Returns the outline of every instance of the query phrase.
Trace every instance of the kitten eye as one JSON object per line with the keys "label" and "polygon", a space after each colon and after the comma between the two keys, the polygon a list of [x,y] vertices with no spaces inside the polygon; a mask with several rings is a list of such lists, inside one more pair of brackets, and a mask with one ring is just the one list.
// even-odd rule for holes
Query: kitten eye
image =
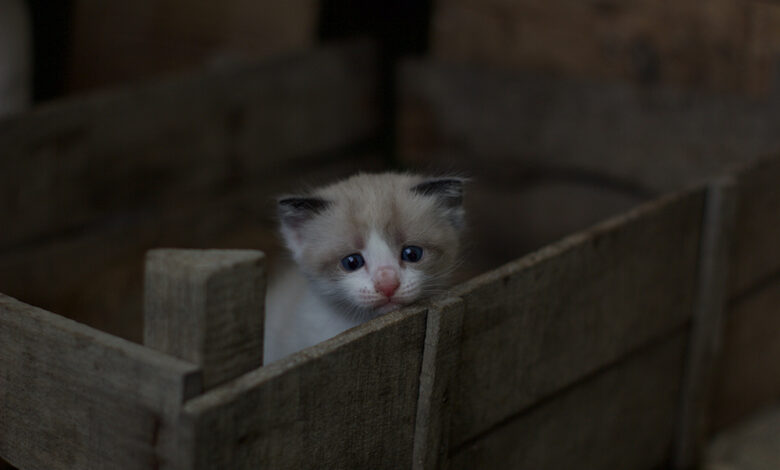
{"label": "kitten eye", "polygon": [[358,269],[364,265],[364,260],[361,254],[356,253],[347,256],[342,259],[341,264],[346,271],[354,271]]}
{"label": "kitten eye", "polygon": [[405,261],[414,263],[419,261],[422,257],[423,253],[423,249],[417,246],[407,246],[402,249],[401,258]]}

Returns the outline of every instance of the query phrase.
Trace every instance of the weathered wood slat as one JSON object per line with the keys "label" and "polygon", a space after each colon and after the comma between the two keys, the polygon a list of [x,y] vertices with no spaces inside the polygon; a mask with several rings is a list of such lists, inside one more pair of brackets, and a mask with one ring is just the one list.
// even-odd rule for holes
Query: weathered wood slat
{"label": "weathered wood slat", "polygon": [[660,88],[639,88],[626,84],[583,81],[519,71],[499,71],[471,66],[415,61],[406,63],[401,72],[400,155],[406,164],[416,167],[444,165],[463,169],[504,181],[516,181],[528,173],[554,176],[563,173],[582,182],[659,193],[680,188],[719,174],[730,166],[774,152],[780,147],[780,115],[776,99],[761,102],[728,95],[715,95]]}
{"label": "weathered wood slat", "polygon": [[457,389],[453,391],[452,444],[457,446],[559,389],[619,358],[631,350],[681,327],[692,316],[703,200],[703,192],[697,190],[667,197],[636,209],[459,286],[452,294],[461,296],[465,304]]}
{"label": "weathered wood slat", "polygon": [[233,469],[366,468],[390,469],[408,468],[412,461],[414,425],[426,322],[426,309],[412,308],[383,316],[318,345],[259,369],[212,390],[186,404],[183,419],[188,430],[191,455],[186,467],[196,469],[227,468]]}
{"label": "weathered wood slat", "polygon": [[425,343],[420,381],[420,386],[415,427],[414,447],[412,468],[418,470],[438,468],[439,462],[443,462],[449,449],[450,426],[452,415],[449,405],[449,395],[456,384],[457,378],[455,374],[458,361],[459,346],[464,310],[463,300],[456,298],[448,298],[431,305],[428,310]]}
{"label": "weathered wood slat", "polygon": [[175,207],[179,204],[208,199],[240,184],[251,184],[258,174],[281,165],[292,165],[372,137],[378,126],[374,53],[371,45],[359,43],[322,48],[316,51],[244,67],[217,69],[128,89],[91,95],[49,105],[0,123],[0,216],[15,223],[5,225],[0,237],[0,248],[40,237],[74,230],[107,216],[153,207]]}
{"label": "weathered wood slat", "polygon": [[681,331],[669,338],[624,359],[618,364],[571,388],[491,430],[487,434],[457,450],[452,457],[451,469],[533,469],[646,470],[663,467],[668,460],[671,437],[675,423],[687,336]]}
{"label": "weathered wood slat", "polygon": [[263,360],[265,281],[264,254],[255,250],[203,250],[157,249],[147,252],[144,285],[144,344],[151,348],[198,365],[202,369],[204,390],[262,366]]}
{"label": "weathered wood slat", "polygon": [[720,356],[723,339],[731,245],[735,228],[736,200],[736,184],[733,178],[723,178],[709,184],[706,193],[698,266],[698,280],[696,284],[694,311],[682,388],[679,418],[673,449],[673,467],[679,469],[692,469],[700,462],[707,439],[713,393],[713,383]]}
{"label": "weathered wood slat", "polygon": [[196,366],[112,336],[5,296],[0,295],[0,423],[0,456],[23,468],[68,469],[161,469],[176,468],[179,460],[176,422],[182,403],[200,392],[202,378]]}

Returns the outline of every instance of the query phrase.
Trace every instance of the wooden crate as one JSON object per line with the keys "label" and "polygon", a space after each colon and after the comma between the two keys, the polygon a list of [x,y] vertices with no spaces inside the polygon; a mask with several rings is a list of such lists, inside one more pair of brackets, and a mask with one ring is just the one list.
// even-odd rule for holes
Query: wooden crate
{"label": "wooden crate", "polygon": [[[353,158],[373,153],[377,132],[375,62],[371,46],[347,44],[245,69],[230,69],[52,106],[0,124],[3,219],[19,221],[0,235],[0,292],[10,287],[31,296],[57,286],[48,302],[63,305],[84,280],[96,281],[79,294],[86,300],[119,289],[119,301],[93,303],[83,324],[0,294],[0,457],[21,468],[205,469],[210,468],[564,468],[568,467],[652,469],[672,465],[683,468],[696,462],[702,440],[711,432],[780,395],[769,371],[779,363],[761,352],[778,342],[771,320],[780,258],[774,245],[777,213],[778,158],[750,165],[725,179],[670,192],[672,185],[713,174],[723,168],[714,164],[706,175],[670,157],[660,143],[650,147],[650,131],[626,160],[601,161],[596,139],[567,143],[548,135],[532,164],[564,179],[611,182],[607,190],[625,197],[621,205],[643,204],[458,285],[439,299],[388,314],[270,365],[261,367],[263,290],[267,260],[256,250],[166,250],[149,252],[142,284],[141,254],[154,245],[260,247],[268,242],[267,206],[257,200],[290,183],[301,164],[330,176],[378,161]],[[428,162],[419,149],[426,148],[434,162],[448,151],[463,163],[481,155],[486,181],[501,181],[501,162],[515,161],[516,128],[503,127],[484,137],[491,123],[514,122],[514,106],[500,107],[492,88],[505,87],[504,101],[525,99],[510,75],[485,79],[466,71],[445,75],[420,66],[413,84],[403,83],[403,96],[417,112],[403,111],[403,158],[414,168]],[[714,133],[725,130],[719,110],[740,114],[746,120],[723,138],[745,155],[775,144],[767,107],[734,98],[717,101],[658,90],[635,95],[595,87],[575,111],[600,110],[613,122],[641,136],[641,120],[684,122],[693,117]],[[696,142],[695,128],[669,128],[672,143]],[[638,115],[633,126],[613,117],[626,95],[634,96],[618,116]],[[143,285],[144,305],[126,306]],[[736,383],[756,383],[750,394],[740,394]],[[635,112],[648,99],[658,114]],[[741,368],[743,358],[755,359],[762,368]],[[461,104],[445,91],[462,86]],[[530,80],[553,97],[556,89]],[[610,146],[613,157],[629,145]],[[733,163],[725,151],[716,161]],[[692,112],[680,104],[694,99]],[[491,114],[494,105],[508,114]],[[257,213],[261,222],[244,221]]]}
{"label": "wooden crate", "polygon": [[[18,466],[129,468],[336,468],[421,468],[485,466],[504,456],[516,465],[547,469],[583,460],[595,468],[653,468],[668,460],[681,386],[688,333],[694,308],[703,192],[694,190],[654,202],[459,286],[446,299],[392,313],[270,365],[259,368],[262,306],[263,256],[257,252],[170,250],[152,252],[147,259],[145,347],[126,342],[4,296],[2,303],[2,354],[8,367],[2,382],[1,455]],[[566,454],[548,451],[561,440],[571,443]],[[609,420],[601,425],[590,419],[597,417]],[[580,431],[588,422],[592,428],[587,434]]]}

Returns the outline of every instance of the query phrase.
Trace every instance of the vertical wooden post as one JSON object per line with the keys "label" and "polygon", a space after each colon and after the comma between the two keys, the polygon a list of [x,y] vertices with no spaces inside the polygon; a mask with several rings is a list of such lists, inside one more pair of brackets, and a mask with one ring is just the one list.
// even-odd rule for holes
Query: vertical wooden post
{"label": "vertical wooden post", "polygon": [[250,250],[214,250],[159,249],[149,251],[146,257],[144,299],[144,345],[202,366],[204,387],[208,389],[261,366],[263,357],[265,278],[263,252]]}
{"label": "vertical wooden post", "polygon": [[449,442],[451,410],[450,396],[459,358],[461,334],[465,304],[460,298],[450,297],[430,306],[428,310],[425,343],[423,355],[413,449],[412,469],[446,468]]}
{"label": "vertical wooden post", "polygon": [[707,432],[713,373],[721,347],[724,311],[726,307],[730,249],[736,214],[736,191],[734,182],[730,177],[711,182],[706,194],[700,246],[698,283],[689,343],[687,361],[681,397],[680,412],[674,448],[673,467],[677,469],[691,469],[698,464]]}

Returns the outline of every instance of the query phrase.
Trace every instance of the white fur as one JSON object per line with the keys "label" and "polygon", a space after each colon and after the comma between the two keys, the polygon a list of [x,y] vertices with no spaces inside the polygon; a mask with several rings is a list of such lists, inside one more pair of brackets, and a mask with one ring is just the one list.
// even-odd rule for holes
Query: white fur
{"label": "white fur", "polygon": [[[416,301],[442,287],[456,261],[462,225],[461,190],[417,175],[387,173],[379,175],[359,175],[303,196],[290,196],[280,199],[281,232],[296,264],[290,262],[270,280],[266,305],[265,363],[270,362],[334,336],[365,321]],[[403,261],[401,256],[404,246],[421,246],[423,254],[419,262]],[[353,272],[341,266],[342,258],[359,253],[366,262]],[[398,286],[391,296],[385,295],[388,279],[398,281]],[[434,182],[433,189],[424,191],[416,189],[420,183]]]}

